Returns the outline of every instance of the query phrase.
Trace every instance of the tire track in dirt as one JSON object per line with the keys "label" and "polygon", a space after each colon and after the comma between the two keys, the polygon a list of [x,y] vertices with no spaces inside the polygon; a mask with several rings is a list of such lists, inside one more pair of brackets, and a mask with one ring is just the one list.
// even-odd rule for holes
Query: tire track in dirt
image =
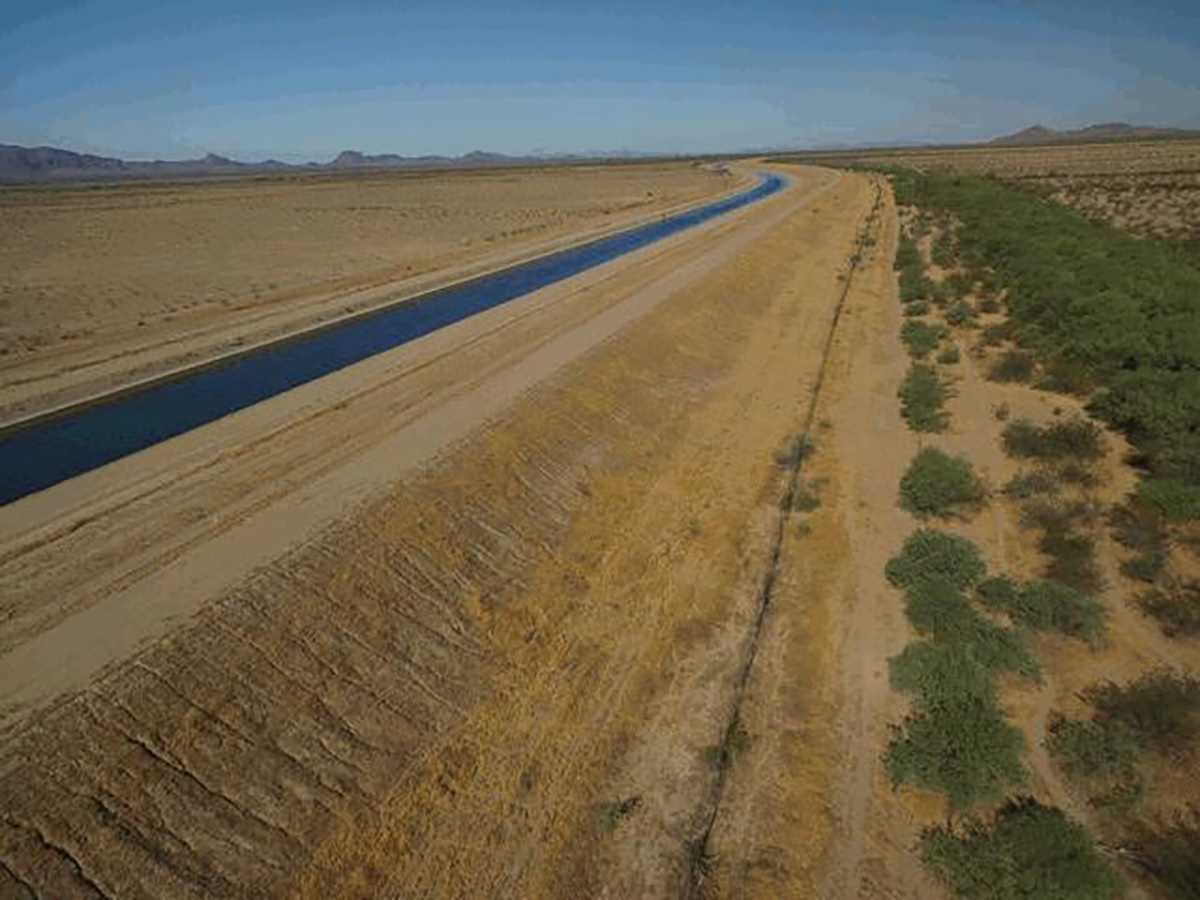
{"label": "tire track in dirt", "polygon": [[[724,747],[733,731],[738,725],[766,622],[776,590],[785,536],[804,460],[799,456],[788,466],[764,569],[759,581],[754,604],[755,614],[746,636],[726,720],[716,743],[718,747]],[[843,275],[842,287],[829,322],[808,404],[797,435],[800,441],[811,442],[816,413],[838,327],[846,301],[854,282],[854,277],[866,248],[866,239],[882,207],[881,188],[875,183],[875,195]],[[704,804],[703,828],[687,847],[687,876],[682,894],[691,900],[711,891],[709,884],[716,862],[710,845],[721,811],[727,783],[734,769],[731,763],[720,766]]]}

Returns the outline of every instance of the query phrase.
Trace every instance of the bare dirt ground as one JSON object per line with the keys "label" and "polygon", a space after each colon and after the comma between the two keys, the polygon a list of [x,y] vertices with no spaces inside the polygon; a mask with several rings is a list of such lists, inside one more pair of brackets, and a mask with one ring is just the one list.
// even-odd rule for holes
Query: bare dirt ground
{"label": "bare dirt ground", "polygon": [[570,240],[622,226],[731,189],[746,180],[708,167],[682,163],[575,167],[427,174],[396,173],[332,177],[315,176],[222,182],[12,188],[0,191],[0,350],[0,422],[88,394],[216,356],[546,250]]}
{"label": "bare dirt ground", "polygon": [[[0,757],[6,808],[0,820],[0,891],[38,896],[558,896],[651,894],[683,877],[695,813],[713,774],[703,752],[718,740],[780,478],[772,456],[805,411],[843,270],[874,192],[866,178],[797,171],[795,190],[624,264],[526,298],[500,313],[365,364],[143,455],[17,503],[1,525],[6,600],[0,673],[10,701]],[[763,872],[760,894],[795,893],[815,883],[831,834],[835,686],[822,678],[823,624],[839,604],[801,562],[786,564],[781,606],[747,710],[752,749],[718,841],[730,870]],[[878,253],[847,302],[851,322],[867,314],[891,270]],[[739,810],[772,809],[793,840]],[[305,539],[297,523],[331,522]]]}

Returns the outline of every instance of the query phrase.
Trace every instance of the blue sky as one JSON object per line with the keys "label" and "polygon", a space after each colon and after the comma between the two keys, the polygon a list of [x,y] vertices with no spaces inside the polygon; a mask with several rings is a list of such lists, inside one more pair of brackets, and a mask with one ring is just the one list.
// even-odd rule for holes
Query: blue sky
{"label": "blue sky", "polygon": [[135,158],[192,156],[213,152],[238,158],[327,159],[341,150],[414,153],[642,150],[703,151],[901,140],[957,141],[990,138],[1037,122],[1058,128],[1111,120],[1200,127],[1200,2],[1082,0],[983,2],[836,3],[771,0],[664,0],[375,2],[110,0],[7,0],[0,16],[0,143],[45,144]]}

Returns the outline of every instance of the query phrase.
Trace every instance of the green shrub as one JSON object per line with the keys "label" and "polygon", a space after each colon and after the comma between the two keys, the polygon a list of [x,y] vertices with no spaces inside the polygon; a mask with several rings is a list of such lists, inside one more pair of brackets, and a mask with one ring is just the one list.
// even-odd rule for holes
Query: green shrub
{"label": "green shrub", "polygon": [[994,701],[965,694],[960,699],[949,705],[910,714],[893,736],[885,755],[885,765],[894,786],[908,784],[945,794],[952,810],[963,811],[980,803],[998,800],[1009,790],[1024,785],[1027,776],[1020,759],[1024,744],[1021,733],[1006,722]]}
{"label": "green shrub", "polygon": [[1200,728],[1200,682],[1167,670],[1161,670],[1143,675],[1135,681],[1120,685],[1110,682],[1087,689],[1083,694],[1096,710],[1095,718],[1100,721],[1111,722],[1125,727],[1142,746],[1162,752],[1183,752],[1188,748]]}
{"label": "green shrub", "polygon": [[951,344],[944,348],[937,357],[937,362],[941,364],[955,364],[959,362],[961,358],[960,350],[957,345]]}
{"label": "green shrub", "polygon": [[1141,867],[1165,892],[1165,896],[1171,900],[1193,900],[1200,895],[1200,809],[1192,808],[1188,815],[1177,816],[1173,822],[1153,825],[1141,824],[1135,838],[1136,856],[1142,863]]}
{"label": "green shrub", "polygon": [[1093,594],[1101,591],[1105,586],[1105,581],[1097,563],[1095,551],[1095,539],[1090,535],[1064,529],[1060,530],[1048,526],[1037,542],[1038,549],[1049,558],[1043,571],[1047,577],[1080,592]]}
{"label": "green shrub", "polygon": [[970,820],[961,833],[945,826],[928,829],[921,838],[921,854],[924,864],[961,900],[1105,900],[1119,896],[1123,889],[1121,879],[1095,847],[1084,827],[1068,818],[1060,809],[1042,806],[1030,797],[1007,802],[990,824]]}
{"label": "green shrub", "polygon": [[904,323],[901,330],[901,339],[913,359],[924,359],[933,351],[947,334],[944,326],[930,324],[922,321],[911,320]]}
{"label": "green shrub", "polygon": [[898,392],[901,403],[901,414],[911,430],[921,433],[937,433],[945,430],[948,425],[949,418],[943,407],[950,392],[935,370],[926,364],[914,363],[910,368]]}
{"label": "green shrub", "polygon": [[925,300],[918,300],[906,304],[903,309],[903,315],[906,317],[921,317],[929,314],[931,310],[929,302]]}
{"label": "green shrub", "polygon": [[1155,510],[1168,521],[1187,521],[1200,519],[1200,485],[1188,484],[1177,478],[1146,479],[1138,486],[1137,497],[1137,505]]}
{"label": "green shrub", "polygon": [[887,563],[886,576],[895,587],[906,588],[932,581],[942,581],[961,589],[970,587],[986,575],[986,566],[976,546],[967,539],[928,528],[921,528],[906,540],[900,552]]}
{"label": "green shrub", "polygon": [[1113,538],[1120,544],[1128,549],[1142,553],[1158,553],[1165,552],[1169,545],[1169,534],[1162,515],[1155,507],[1135,502],[1115,507],[1110,511],[1108,519]]}
{"label": "green shrub", "polygon": [[979,312],[986,314],[997,314],[1001,312],[1003,308],[999,300],[994,297],[986,297],[979,303]]}
{"label": "green shrub", "polygon": [[1120,562],[1120,572],[1131,579],[1151,584],[1158,580],[1166,569],[1169,559],[1166,551],[1147,551]]}
{"label": "green shrub", "polygon": [[934,516],[945,517],[970,511],[979,507],[984,501],[986,492],[968,460],[961,457],[952,457],[936,448],[925,448],[916,455],[900,482],[900,506],[923,519]]}
{"label": "green shrub", "polygon": [[1200,482],[1200,356],[1200,256],[1160,241],[1143,241],[1027,192],[992,179],[943,174],[906,172],[893,177],[897,193],[939,215],[955,218],[960,255],[969,272],[995,272],[995,280],[1006,288],[1011,333],[1020,333],[1021,343],[1044,360],[1068,360],[1100,388],[1091,399],[1091,411],[1127,433],[1142,465],[1156,478],[1173,478],[1196,487]]}
{"label": "green shrub", "polygon": [[973,322],[976,318],[976,312],[969,304],[962,301],[958,301],[946,312],[946,320],[948,324],[954,327],[963,327]]}
{"label": "green shrub", "polygon": [[1035,372],[1035,360],[1028,354],[1019,350],[1008,350],[989,369],[988,378],[993,381],[1003,383],[1026,383],[1031,380]]}
{"label": "green shrub", "polygon": [[942,269],[949,269],[954,267],[956,263],[955,243],[952,233],[944,232],[931,242],[931,261]]}
{"label": "green shrub", "polygon": [[1170,637],[1185,637],[1200,634],[1200,582],[1193,581],[1185,583],[1172,583],[1147,592],[1138,598],[1137,602],[1142,611],[1156,620],[1164,633]]}
{"label": "green shrub", "polygon": [[889,660],[890,684],[894,690],[912,695],[920,708],[928,711],[938,707],[945,707],[961,701],[964,694],[995,701],[995,692],[989,671],[975,657],[967,642],[943,642],[926,640],[910,644],[898,655]]}
{"label": "green shrub", "polygon": [[1018,601],[1021,587],[1017,581],[1008,575],[1000,575],[986,578],[976,586],[976,596],[978,600],[991,610],[1005,611],[1015,606]]}
{"label": "green shrub", "polygon": [[1035,386],[1039,389],[1081,397],[1086,396],[1095,390],[1095,381],[1088,367],[1080,363],[1062,359],[1054,359],[1042,366],[1043,374]]}
{"label": "green shrub", "polygon": [[1011,339],[1015,336],[1015,328],[1011,320],[985,327],[980,334],[980,347],[996,347]]}
{"label": "green shrub", "polygon": [[1011,478],[1000,491],[1007,497],[1014,500],[1023,500],[1050,494],[1058,489],[1058,480],[1054,473],[1047,469],[1038,469],[1032,471],[1019,473]]}
{"label": "green shrub", "polygon": [[1091,422],[1080,419],[1052,422],[1040,427],[1026,420],[1014,421],[1006,426],[1002,435],[1002,445],[1006,454],[1014,458],[1033,459],[1045,462],[1059,462],[1069,460],[1088,462],[1100,459],[1105,454],[1105,444],[1101,429]]}
{"label": "green shrub", "polygon": [[1022,635],[1010,629],[1004,628],[980,616],[956,587],[940,580],[934,580],[911,587],[907,592],[906,615],[915,631],[923,635],[929,635],[939,644],[958,644],[968,648],[974,660],[989,671],[1017,673],[1034,680],[1040,678],[1040,670]]}
{"label": "green shrub", "polygon": [[896,270],[915,269],[919,270],[923,269],[924,263],[918,246],[915,240],[907,236],[903,236],[899,239],[894,267]]}
{"label": "green shrub", "polygon": [[1098,637],[1104,628],[1106,616],[1104,607],[1096,600],[1084,596],[1066,585],[1053,581],[1042,580],[1032,582],[1014,593],[992,589],[987,599],[991,607],[1005,611],[1017,623],[1038,631],[1054,631],[1078,638],[1088,640]]}
{"label": "green shrub", "polygon": [[1058,716],[1050,725],[1046,745],[1050,754],[1067,775],[1087,792],[1089,802],[1095,806],[1128,809],[1138,802],[1145,788],[1140,768],[1137,741],[1120,723],[1085,720],[1069,720]]}

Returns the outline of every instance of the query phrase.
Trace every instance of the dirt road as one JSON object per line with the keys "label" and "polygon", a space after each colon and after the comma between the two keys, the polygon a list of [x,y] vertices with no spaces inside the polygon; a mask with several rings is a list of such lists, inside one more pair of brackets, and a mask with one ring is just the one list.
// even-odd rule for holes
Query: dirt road
{"label": "dirt road", "polygon": [[[770,456],[795,426],[815,374],[813,349],[824,332],[872,190],[863,177],[793,169],[794,190],[5,508],[0,515],[1,681],[5,721],[0,776],[8,805],[0,824],[0,888],[43,896],[479,895],[532,897],[671,884],[683,863],[692,792],[704,789],[703,752],[723,711],[725,682],[761,557],[760,538],[777,473]],[[628,789],[640,797],[625,823],[610,813]]]}

